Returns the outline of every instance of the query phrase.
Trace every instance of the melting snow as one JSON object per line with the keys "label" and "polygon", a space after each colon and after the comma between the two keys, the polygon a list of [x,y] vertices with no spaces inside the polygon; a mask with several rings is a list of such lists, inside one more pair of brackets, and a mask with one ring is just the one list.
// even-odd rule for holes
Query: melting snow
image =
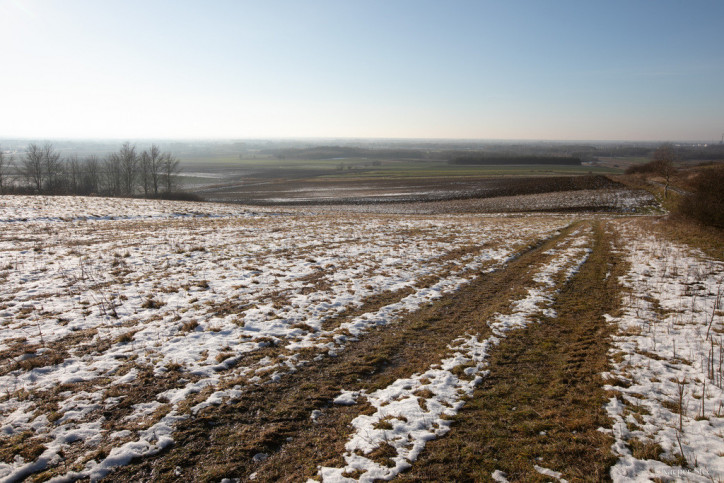
{"label": "melting snow", "polygon": [[[99,478],[135,457],[157,453],[172,443],[174,425],[204,409],[235,400],[244,385],[218,387],[230,379],[255,384],[278,379],[307,362],[296,355],[300,349],[314,349],[317,358],[340,353],[373,326],[396,323],[406,311],[413,310],[468,283],[477,272],[502,266],[517,251],[567,225],[570,216],[496,219],[482,216],[311,215],[274,213],[216,204],[97,198],[4,196],[0,200],[0,278],[0,351],[9,355],[0,367],[0,387],[6,396],[0,402],[0,433],[10,436],[29,431],[47,447],[35,461],[0,462],[0,478],[17,479],[60,463],[69,444],[89,450],[102,443],[112,448],[106,458],[97,462],[80,456],[64,478]],[[107,421],[103,414],[114,411],[132,389],[148,383],[149,378],[170,378],[174,385],[132,405],[120,421]],[[350,310],[358,310],[369,297],[403,290],[407,292],[387,305],[351,318],[339,316]],[[35,396],[55,387],[58,404],[53,414],[36,410]],[[280,355],[244,364],[244,355],[274,345],[287,350]],[[473,338],[459,347],[466,351],[484,350]],[[434,389],[449,384],[443,374]],[[210,390],[202,401],[194,395]],[[195,397],[193,406],[183,404]]]}
{"label": "melting snow", "polygon": [[[724,398],[722,374],[722,354],[724,265],[688,248],[655,238],[630,225],[621,229],[623,240],[621,251],[631,266],[621,282],[628,292],[624,297],[624,309],[622,315],[608,318],[621,328],[611,354],[615,367],[607,376],[610,381],[609,389],[616,391],[607,406],[608,413],[614,422],[612,433],[616,440],[612,450],[620,457],[610,474],[615,481],[648,481],[652,479],[698,481],[717,481],[724,478]],[[632,445],[634,441],[653,449],[648,454],[660,453],[656,460],[633,456]],[[684,457],[687,467],[681,467]]]}
{"label": "melting snow", "polygon": [[[524,327],[542,315],[547,316],[547,306],[552,303],[556,285],[556,278],[572,276],[589,255],[590,229],[570,235],[574,241],[566,240],[549,253],[554,257],[547,265],[540,267],[534,278],[537,285],[528,289],[528,296],[512,304],[513,313],[506,315],[499,314],[488,322],[494,335],[481,341],[476,334],[470,334],[453,342],[450,347],[450,355],[421,374],[415,374],[409,378],[399,379],[387,387],[368,394],[360,394],[377,410],[372,415],[358,415],[351,423],[355,430],[345,447],[345,468],[322,467],[319,472],[324,482],[333,482],[389,480],[411,467],[428,441],[440,437],[450,430],[450,421],[486,375],[486,359],[490,349],[498,344],[508,331]],[[379,463],[367,456],[383,445],[389,445],[395,452],[388,465]],[[346,476],[358,471],[362,473],[357,480]],[[348,401],[349,392],[345,391],[338,397]]]}

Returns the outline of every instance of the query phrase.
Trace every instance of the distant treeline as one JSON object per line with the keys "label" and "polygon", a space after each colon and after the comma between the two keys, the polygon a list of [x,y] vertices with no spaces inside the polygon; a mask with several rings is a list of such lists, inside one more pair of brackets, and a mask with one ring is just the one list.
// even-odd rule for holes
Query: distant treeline
{"label": "distant treeline", "polygon": [[581,159],[577,157],[547,156],[512,155],[479,155],[475,156],[459,156],[450,160],[449,163],[455,165],[581,165]]}
{"label": "distant treeline", "polygon": [[679,160],[692,160],[711,161],[724,160],[724,145],[720,144],[714,144],[714,145],[691,147],[675,147],[674,150]]}
{"label": "distant treeline", "polygon": [[358,158],[379,159],[422,159],[427,157],[426,152],[422,150],[406,149],[372,149],[356,147],[332,146],[316,146],[318,147],[276,149],[260,151],[264,154],[270,154],[279,159],[315,160],[328,159]]}
{"label": "distant treeline", "polygon": [[[454,165],[530,164],[537,165],[579,165],[584,161],[594,161],[602,157],[650,157],[657,146],[645,146],[625,143],[620,145],[609,145],[522,143],[520,144],[491,144],[483,148],[441,149],[441,146],[427,144],[418,148],[406,146],[395,147],[385,146],[373,146],[369,147],[332,145],[328,146],[270,148],[259,150],[260,155],[281,159],[312,160],[358,158],[373,160],[413,160],[446,161]],[[711,161],[724,159],[724,145],[718,144],[708,145],[672,145],[679,161],[694,160]]]}
{"label": "distant treeline", "polygon": [[[177,186],[177,176],[180,171],[179,162],[171,153],[163,152],[155,145],[139,153],[134,145],[127,143],[123,144],[120,150],[102,158],[92,155],[81,158],[76,155],[64,157],[49,143],[42,145],[30,143],[18,159],[11,159],[6,156],[0,156],[0,192],[79,195],[133,196],[142,195],[146,197],[168,197],[173,194]],[[11,168],[18,174],[10,178]]]}
{"label": "distant treeline", "polygon": [[[584,161],[594,161],[602,157],[650,157],[657,147],[630,144],[610,145],[523,143],[521,144],[491,144],[483,148],[443,149],[435,145],[424,145],[419,148],[407,146],[394,147],[386,146],[373,146],[369,147],[332,145],[326,146],[268,148],[258,151],[260,155],[277,159],[314,160],[345,159],[392,160],[402,161],[409,160],[445,161],[453,165],[494,165],[498,164],[529,165],[579,165]],[[724,145],[712,144],[710,145],[673,145],[678,160],[700,160],[704,161],[724,159]]]}
{"label": "distant treeline", "polygon": [[289,159],[306,160],[360,158],[369,159],[446,161],[452,164],[478,165],[485,164],[560,164],[580,165],[581,158],[559,153],[536,154],[515,152],[460,151],[456,150],[435,151],[420,149],[398,148],[370,148],[339,146],[315,146],[317,147],[276,149],[262,151],[263,154],[272,155],[278,159]]}

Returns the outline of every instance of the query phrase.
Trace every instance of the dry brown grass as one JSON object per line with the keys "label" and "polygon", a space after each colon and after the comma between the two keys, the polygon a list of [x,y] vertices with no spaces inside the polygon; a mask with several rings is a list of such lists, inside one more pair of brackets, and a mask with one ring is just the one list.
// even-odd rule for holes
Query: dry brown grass
{"label": "dry brown grass", "polygon": [[[610,252],[607,237],[597,229],[597,245],[589,260],[561,293],[554,307],[559,316],[511,333],[490,356],[490,373],[472,399],[454,419],[453,429],[447,437],[429,443],[420,459],[402,479],[417,481],[488,481],[495,470],[503,470],[510,481],[546,481],[534,468],[535,464],[561,472],[568,481],[604,481],[608,479],[608,468],[615,460],[609,449],[613,439],[597,430],[609,425],[603,406],[606,400],[599,374],[607,369],[607,338],[610,331],[602,315],[616,309],[619,290],[615,281],[622,268]],[[604,277],[609,269],[614,276]]]}
{"label": "dry brown grass", "polygon": [[[663,187],[649,184],[646,177],[621,175],[609,177],[634,189],[645,189],[655,195],[672,214],[667,216],[649,217],[640,220],[641,224],[648,230],[671,240],[687,244],[701,250],[708,255],[719,260],[724,260],[724,229],[706,226],[696,220],[680,214],[680,204],[684,198],[680,194],[670,191],[667,199],[663,199]],[[681,170],[672,180],[672,184],[690,191],[696,187],[694,180],[707,174],[708,167]]]}
{"label": "dry brown grass", "polygon": [[683,243],[702,251],[713,258],[724,262],[724,230],[719,229],[712,227],[707,227],[689,219],[679,216],[672,215],[667,217],[649,217],[636,220],[637,222],[644,230],[678,243]]}
{"label": "dry brown grass", "polygon": [[[98,344],[90,342],[97,333],[96,328],[76,331],[53,341],[42,344],[28,344],[24,338],[18,338],[13,341],[8,349],[0,352],[0,376],[4,375],[19,369],[27,371],[37,368],[59,364],[68,357],[70,348],[80,355],[90,348],[99,349]],[[40,349],[44,350],[38,353]]]}
{"label": "dry brown grass", "polygon": [[16,455],[21,457],[26,461],[34,461],[46,448],[41,440],[34,438],[33,431],[26,431],[5,438],[4,442],[0,447],[0,461],[8,464],[12,463]]}

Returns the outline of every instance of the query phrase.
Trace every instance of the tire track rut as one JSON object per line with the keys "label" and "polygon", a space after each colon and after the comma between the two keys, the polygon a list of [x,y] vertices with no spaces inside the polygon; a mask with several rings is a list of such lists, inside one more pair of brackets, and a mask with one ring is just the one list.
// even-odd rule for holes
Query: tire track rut
{"label": "tire track rut", "polygon": [[613,439],[598,428],[611,426],[603,407],[607,400],[600,374],[608,369],[609,337],[613,329],[602,315],[616,311],[620,305],[620,290],[617,279],[624,272],[623,265],[611,251],[611,237],[601,226],[596,226],[594,251],[578,273],[564,286],[553,307],[557,313],[557,317],[542,317],[540,323],[512,333],[491,353],[489,375],[476,390],[473,398],[458,414],[449,436],[429,443],[421,457],[409,472],[399,479],[415,481],[492,481],[493,472],[499,471],[511,482],[552,481],[539,470],[551,469],[569,481],[610,481],[609,468],[616,460],[610,450]]}

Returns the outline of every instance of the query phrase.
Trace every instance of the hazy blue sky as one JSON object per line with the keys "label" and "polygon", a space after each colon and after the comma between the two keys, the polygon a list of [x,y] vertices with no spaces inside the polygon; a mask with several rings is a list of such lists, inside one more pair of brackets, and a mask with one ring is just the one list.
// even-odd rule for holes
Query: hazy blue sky
{"label": "hazy blue sky", "polygon": [[520,139],[719,140],[724,130],[724,1],[587,1],[441,1],[406,0],[312,1],[0,0],[0,137],[220,138],[277,137],[368,137]]}

